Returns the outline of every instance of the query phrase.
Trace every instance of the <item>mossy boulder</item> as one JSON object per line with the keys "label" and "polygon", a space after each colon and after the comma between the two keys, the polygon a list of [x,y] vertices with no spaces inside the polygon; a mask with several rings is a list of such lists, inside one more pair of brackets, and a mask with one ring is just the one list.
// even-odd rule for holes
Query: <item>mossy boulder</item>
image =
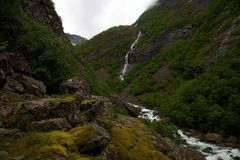
{"label": "mossy boulder", "polygon": [[95,153],[99,153],[110,143],[111,139],[111,138],[108,132],[103,128],[95,124],[90,124],[77,128],[75,128],[69,131],[75,138],[75,144],[78,146],[78,150],[82,153],[90,153],[88,152]]}
{"label": "mossy boulder", "polygon": [[60,145],[56,145],[56,144],[54,145],[41,147],[39,151],[41,155],[41,158],[52,159],[68,160],[67,156],[68,158],[67,150],[66,148]]}
{"label": "mossy boulder", "polygon": [[128,103],[122,99],[116,96],[112,96],[111,98],[110,96],[110,100],[113,104],[113,108],[115,113],[120,114],[126,115],[134,117],[138,117],[141,111],[141,108],[137,107],[135,107],[132,105]]}
{"label": "mossy boulder", "polygon": [[133,160],[137,160],[141,159],[148,160],[168,160],[169,158],[165,155],[159,151],[157,149],[155,146],[156,140],[153,133],[140,121],[134,118],[127,117],[118,115],[115,125],[115,126],[112,127],[111,132],[112,140],[108,147],[107,148],[106,152],[110,160],[124,160],[128,159]]}
{"label": "mossy boulder", "polygon": [[20,74],[14,74],[12,75],[7,77],[6,82],[6,83],[3,89],[7,91],[9,91],[21,94],[25,93],[32,94],[36,96],[44,96],[46,93],[46,87],[43,82],[32,78],[32,77],[27,76]]}
{"label": "mossy boulder", "polygon": [[[92,97],[88,97],[82,100],[80,104],[79,102],[76,103],[79,103],[79,108],[82,114],[81,117],[84,117],[87,121],[88,122],[92,122],[99,121],[107,119],[112,119],[114,118],[113,105],[110,100],[104,97],[94,96],[90,96]],[[77,99],[76,101],[78,101]]]}
{"label": "mossy boulder", "polygon": [[39,132],[33,132],[27,133],[22,136],[18,137],[14,137],[10,136],[6,137],[0,137],[1,142],[0,146],[0,150],[2,150],[8,153],[9,160],[10,159],[14,159],[14,157],[23,157],[23,159],[32,159],[36,160],[49,159],[60,159],[67,159],[69,153],[68,152],[68,148],[74,148],[74,143],[73,141],[74,137],[70,134],[66,132],[65,132],[56,131],[47,133]]}
{"label": "mossy boulder", "polygon": [[93,108],[93,106],[96,102],[96,100],[92,99],[85,99],[81,101],[81,105],[80,109],[83,111],[89,110],[89,109]]}
{"label": "mossy boulder", "polygon": [[[65,128],[63,129],[70,128],[66,126],[70,126],[74,127],[82,125],[99,120],[99,119],[114,118],[114,114],[112,108],[112,103],[108,101],[102,101],[94,99],[79,99],[73,96],[64,96],[60,97],[52,98],[47,98],[22,102],[10,103],[0,108],[0,117],[3,121],[2,123],[4,128],[14,127],[15,128],[19,128],[23,130],[27,130],[29,128],[41,128],[44,130],[51,130]],[[66,123],[61,120],[61,124],[59,119],[65,119]],[[52,129],[48,127],[52,126]],[[58,119],[57,121],[53,119]],[[44,127],[45,124],[47,127]],[[65,124],[69,123],[69,125]]]}
{"label": "mossy boulder", "polygon": [[32,101],[21,102],[9,104],[1,108],[0,113],[1,119],[3,119],[3,126],[6,127],[16,127],[25,130],[31,126],[32,122],[55,118],[65,118],[70,125],[74,127],[80,124],[84,124],[86,122],[82,122],[81,116],[81,112],[78,105],[74,103],[74,98],[70,97],[65,97],[67,98],[60,97],[62,98],[41,99]]}

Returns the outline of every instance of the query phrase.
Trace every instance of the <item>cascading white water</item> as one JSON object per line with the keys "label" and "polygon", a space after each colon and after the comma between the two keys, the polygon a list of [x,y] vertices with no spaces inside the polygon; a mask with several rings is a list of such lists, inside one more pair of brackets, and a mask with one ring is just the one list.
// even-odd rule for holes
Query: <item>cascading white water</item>
{"label": "cascading white water", "polygon": [[126,74],[129,63],[129,58],[128,60],[129,56],[129,53],[133,50],[141,36],[142,32],[141,34],[141,31],[139,31],[137,39],[135,40],[131,46],[130,50],[131,48],[131,50],[127,52],[126,56],[125,57],[124,67],[123,68],[120,74],[120,80],[123,81],[124,79],[124,75]]}
{"label": "cascading white water", "polygon": [[[239,149],[235,149],[228,147],[224,147],[218,146],[214,144],[203,142],[202,142],[198,139],[197,138],[186,135],[183,131],[179,130],[179,133],[182,138],[183,139],[187,141],[185,142],[189,145],[188,146],[195,148],[199,151],[205,155],[207,160],[219,160],[220,158],[223,160],[232,160],[234,156],[235,157],[240,157],[240,151]],[[211,148],[211,151],[210,149],[209,153],[203,150],[207,148]]]}
{"label": "cascading white water", "polygon": [[[187,145],[199,151],[205,155],[207,160],[220,160],[218,159],[227,160],[233,160],[233,157],[240,157],[240,150],[228,147],[224,147],[218,146],[214,144],[203,142],[202,142],[198,139],[197,138],[186,135],[182,130],[178,130],[178,132],[182,139],[186,140]],[[151,121],[155,121],[153,120],[159,121],[161,120],[160,116],[156,115],[154,115],[155,110],[146,109],[145,107],[129,103],[129,105],[130,105],[137,108],[141,108],[141,112],[139,116],[138,117],[143,119],[147,119]],[[207,148],[211,148],[211,150],[208,154],[206,151],[203,150]]]}

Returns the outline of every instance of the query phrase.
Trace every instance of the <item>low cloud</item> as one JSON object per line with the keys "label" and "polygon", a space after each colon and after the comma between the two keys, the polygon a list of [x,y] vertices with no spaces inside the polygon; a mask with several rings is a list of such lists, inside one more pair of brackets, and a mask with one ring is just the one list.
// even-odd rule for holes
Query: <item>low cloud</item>
{"label": "low cloud", "polygon": [[113,26],[124,25],[129,25],[135,22],[140,15],[149,7],[154,4],[156,0],[53,0],[55,4],[56,9],[58,13],[61,17],[63,21],[63,25],[66,33],[67,32],[76,34],[89,38]]}

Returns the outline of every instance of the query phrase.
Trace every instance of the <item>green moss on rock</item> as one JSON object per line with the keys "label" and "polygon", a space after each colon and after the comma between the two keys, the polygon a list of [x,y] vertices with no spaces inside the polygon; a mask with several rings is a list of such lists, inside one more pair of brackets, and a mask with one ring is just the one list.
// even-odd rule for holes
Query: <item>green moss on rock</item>
{"label": "green moss on rock", "polygon": [[[155,142],[155,138],[152,133],[148,130],[146,126],[138,120],[134,119],[122,119],[116,123],[120,123],[119,124],[112,128],[111,131],[112,140],[108,147],[108,149],[110,152],[112,157],[116,159],[123,160],[129,159],[134,160],[144,159],[145,160],[152,160],[156,159],[161,160],[168,160],[169,158],[160,152],[156,150],[155,145],[154,147]],[[121,124],[125,124],[122,127]]]}
{"label": "green moss on rock", "polygon": [[85,126],[77,128],[75,128],[69,131],[69,133],[71,133],[75,138],[76,136],[75,142],[78,146],[82,146],[89,142],[90,141],[95,137],[97,133],[95,129],[91,126],[93,125],[85,125]]}
{"label": "green moss on rock", "polygon": [[58,103],[65,102],[72,102],[76,99],[72,96],[62,96],[64,97],[53,98],[48,101],[50,102],[54,102],[52,103],[56,102]]}

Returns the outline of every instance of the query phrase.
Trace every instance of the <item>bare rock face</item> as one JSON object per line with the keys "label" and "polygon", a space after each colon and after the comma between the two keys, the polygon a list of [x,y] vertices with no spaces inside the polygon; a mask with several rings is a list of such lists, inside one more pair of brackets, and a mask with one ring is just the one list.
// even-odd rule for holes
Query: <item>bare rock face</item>
{"label": "bare rock face", "polygon": [[87,95],[90,93],[90,88],[89,88],[85,79],[81,77],[75,77],[71,79],[65,81],[61,84],[60,85],[59,89],[62,94],[74,94],[78,92],[82,94]]}
{"label": "bare rock face", "polygon": [[35,79],[31,77],[31,70],[28,64],[24,58],[21,54],[11,53],[6,52],[8,53],[1,53],[0,58],[0,89],[2,89],[6,91],[13,92],[21,94],[32,94],[36,96],[42,96],[46,94],[46,87],[43,82]]}
{"label": "bare rock face", "polygon": [[53,2],[50,0],[24,0],[23,3],[23,7],[28,14],[36,20],[44,23],[49,25],[58,35],[60,37],[64,40],[69,42],[63,30],[61,18],[60,18],[55,10]]}
{"label": "bare rock face", "polygon": [[3,89],[7,91],[19,93],[21,94],[24,93],[32,94],[38,96],[43,96],[46,92],[46,87],[42,81],[40,81],[36,80],[31,77],[26,76],[21,74],[14,74],[14,75],[7,77],[6,83]]}

